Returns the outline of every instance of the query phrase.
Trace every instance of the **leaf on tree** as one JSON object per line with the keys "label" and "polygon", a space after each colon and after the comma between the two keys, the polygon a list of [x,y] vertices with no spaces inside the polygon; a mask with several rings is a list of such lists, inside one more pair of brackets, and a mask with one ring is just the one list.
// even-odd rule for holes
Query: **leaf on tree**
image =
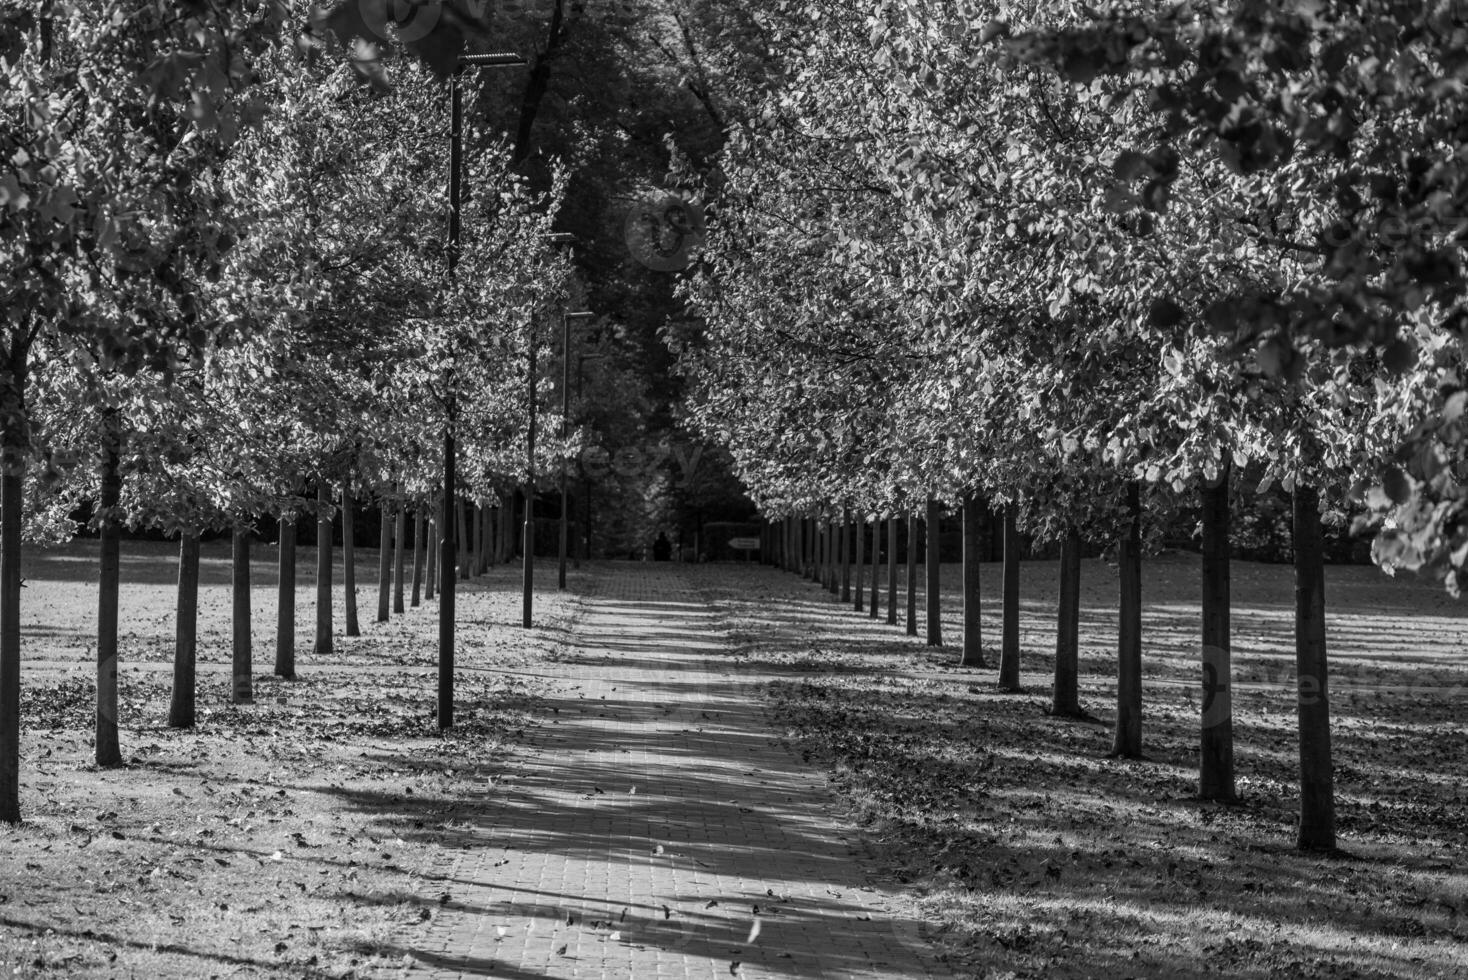
{"label": "leaf on tree", "polygon": [[1185,313],[1181,306],[1168,297],[1162,297],[1153,301],[1149,309],[1148,316],[1149,323],[1155,327],[1163,329],[1174,327],[1183,321]]}
{"label": "leaf on tree", "polygon": [[1408,341],[1400,338],[1387,345],[1382,355],[1383,365],[1394,374],[1401,374],[1411,369],[1417,363],[1417,351],[1415,345]]}
{"label": "leaf on tree", "polygon": [[1411,499],[1412,493],[1411,481],[1399,467],[1391,466],[1384,471],[1382,479],[1382,488],[1393,503],[1400,505]]}

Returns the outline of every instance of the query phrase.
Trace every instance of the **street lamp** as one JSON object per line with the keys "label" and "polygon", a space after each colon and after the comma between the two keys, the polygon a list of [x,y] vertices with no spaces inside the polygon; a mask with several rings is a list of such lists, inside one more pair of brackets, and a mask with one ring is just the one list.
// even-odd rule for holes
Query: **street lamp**
{"label": "street lamp", "polygon": [[[443,536],[440,543],[439,646],[437,720],[440,729],[449,729],[453,723],[455,589],[456,561],[456,439],[457,401],[453,388],[453,370],[452,366],[445,369],[445,423],[443,441],[443,513],[438,525]],[[460,77],[467,67],[490,68],[523,66],[527,61],[518,54],[502,52],[461,56],[457,67],[450,79],[450,116],[449,217],[447,261],[447,279],[452,284],[460,253],[462,169],[462,126],[463,118]]]}
{"label": "street lamp", "polygon": [[[533,620],[534,537],[534,502],[536,475],[535,462],[535,448],[537,429],[537,349],[534,317],[529,327],[528,377],[527,382],[528,400],[527,481],[524,492],[525,502],[522,536],[523,589],[522,602],[522,626],[526,629],[532,628]],[[553,246],[569,246],[575,242],[575,235],[563,232],[545,234],[544,239]]]}
{"label": "street lamp", "polygon": [[[574,321],[589,320],[595,316],[590,310],[562,314],[562,412],[560,434],[563,445],[569,433],[570,384],[570,324]],[[566,589],[569,525],[568,514],[569,502],[567,468],[563,460],[560,476],[561,510],[559,533],[558,589]]]}

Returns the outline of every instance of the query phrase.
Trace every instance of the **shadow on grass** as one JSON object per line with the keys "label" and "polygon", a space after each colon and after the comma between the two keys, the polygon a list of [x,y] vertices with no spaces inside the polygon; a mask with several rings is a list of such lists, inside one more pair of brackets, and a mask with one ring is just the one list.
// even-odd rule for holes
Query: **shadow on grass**
{"label": "shadow on grass", "polygon": [[78,930],[49,924],[42,925],[7,916],[0,916],[0,926],[38,935],[54,934],[153,953],[161,953],[182,956],[193,960],[245,969],[254,969],[272,972],[287,968],[292,975],[310,978],[325,978],[334,975],[303,965],[254,959],[195,949],[175,943],[146,942],[111,933],[85,929]]}
{"label": "shadow on grass", "polygon": [[[1196,801],[1197,684],[1191,644],[1166,641],[1196,634],[1198,617],[1184,604],[1148,609],[1146,764],[1107,759],[1109,729],[1046,717],[1050,637],[1029,631],[1022,662],[1032,696],[1006,694],[945,668],[946,655],[917,646],[885,676],[870,673],[869,627],[862,617],[810,612],[805,586],[789,576],[784,593],[763,577],[724,584],[718,594],[762,671],[803,662],[812,648],[826,651],[826,668],[768,686],[776,717],[805,758],[830,770],[853,816],[886,845],[889,861],[963,941],[972,969],[1069,976],[1179,976],[1211,972],[1245,976],[1455,976],[1468,974],[1458,914],[1468,908],[1468,884],[1453,857],[1468,845],[1454,773],[1468,762],[1468,751],[1446,722],[1463,708],[1452,689],[1420,673],[1443,658],[1441,648],[1408,658],[1370,656],[1383,624],[1353,617],[1339,634],[1371,683],[1336,695],[1338,826],[1354,856],[1336,860],[1297,853],[1290,845],[1297,806],[1293,676],[1236,686],[1236,734],[1242,803],[1233,807]],[[1266,670],[1275,650],[1292,651],[1287,619],[1280,617],[1235,655],[1242,675]],[[1088,650],[1115,624],[1092,594],[1081,625]],[[1288,577],[1250,569],[1249,602],[1265,594],[1288,596]],[[1082,699],[1106,708],[1110,681],[1086,679]],[[1112,657],[1086,653],[1082,675],[1114,671]],[[1408,604],[1388,619],[1398,625],[1416,608]]]}

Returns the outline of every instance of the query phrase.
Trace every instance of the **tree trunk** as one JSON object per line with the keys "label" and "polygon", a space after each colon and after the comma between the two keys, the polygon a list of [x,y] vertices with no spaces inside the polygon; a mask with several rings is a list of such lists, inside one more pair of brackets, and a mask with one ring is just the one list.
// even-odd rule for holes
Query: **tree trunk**
{"label": "tree trunk", "polygon": [[316,603],[314,655],[318,657],[331,654],[334,648],[333,633],[332,586],[333,570],[333,522],[329,510],[330,490],[327,480],[322,479],[318,486],[317,497],[316,586]]}
{"label": "tree trunk", "polygon": [[826,586],[826,579],[827,567],[825,557],[825,531],[823,518],[818,517],[813,519],[813,547],[815,566],[815,573],[814,580],[823,590]]}
{"label": "tree trunk", "polygon": [[897,616],[897,565],[898,543],[898,519],[895,514],[888,518],[887,525],[888,547],[888,565],[887,570],[888,580],[887,615],[886,622],[890,625],[896,625],[898,621]]}
{"label": "tree trunk", "polygon": [[504,503],[503,496],[496,494],[495,498],[495,504],[492,508],[489,520],[492,526],[491,540],[492,544],[489,556],[489,563],[491,566],[501,564],[504,544]]}
{"label": "tree trunk", "polygon": [[826,589],[833,597],[839,597],[841,590],[842,542],[842,525],[840,521],[832,519],[826,521],[827,581]]}
{"label": "tree trunk", "polygon": [[839,550],[837,526],[836,522],[828,519],[825,524],[826,578],[826,590],[833,595],[838,595],[840,590],[839,561]]}
{"label": "tree trunk", "polygon": [[1296,486],[1293,497],[1293,539],[1295,571],[1295,617],[1301,806],[1297,845],[1301,850],[1332,851],[1336,846],[1330,723],[1328,698],[1323,549],[1318,493],[1314,487]]}
{"label": "tree trunk", "polygon": [[916,591],[918,538],[918,519],[916,513],[911,513],[907,518],[906,581],[906,635],[918,636]]}
{"label": "tree trunk", "polygon": [[194,727],[196,720],[196,661],[199,585],[200,536],[198,530],[186,529],[181,533],[177,592],[175,649],[173,668],[173,679],[168,720],[169,727],[184,729]]}
{"label": "tree trunk", "polygon": [[962,573],[963,595],[963,625],[962,651],[960,667],[979,668],[985,666],[982,652],[980,552],[983,504],[976,492],[964,497],[962,509],[963,527],[963,556]]}
{"label": "tree trunk", "polygon": [[851,602],[850,552],[851,546],[849,511],[845,511],[840,525],[838,555],[840,567],[841,591],[841,602]]}
{"label": "tree trunk", "polygon": [[[21,539],[24,509],[24,473],[29,440],[24,396],[28,369],[28,330],[12,325],[9,330],[9,347],[0,376],[0,822],[20,823],[19,791],[21,648]],[[44,31],[42,61],[49,61],[50,17],[41,20]]]}
{"label": "tree trunk", "polygon": [[278,547],[278,594],[275,675],[288,680],[295,680],[296,570],[296,524],[294,518],[283,516],[278,521],[279,540]]}
{"label": "tree trunk", "polygon": [[454,706],[455,576],[455,522],[457,503],[456,439],[453,426],[455,415],[451,404],[449,415],[450,421],[444,431],[443,490],[440,510],[439,587],[439,655],[437,685],[437,724],[441,731],[453,726]]}
{"label": "tree trunk", "polygon": [[814,520],[810,518],[801,518],[802,574],[807,580],[816,581],[816,571],[814,559]]}
{"label": "tree trunk", "polygon": [[407,513],[405,500],[398,499],[395,506],[396,523],[394,537],[395,550],[394,554],[395,562],[393,604],[393,612],[400,615],[405,612],[405,581],[407,536]]}
{"label": "tree trunk", "polygon": [[410,601],[411,607],[416,608],[420,606],[423,596],[425,550],[424,545],[426,524],[421,504],[414,509],[413,530],[413,557],[411,595]]}
{"label": "tree trunk", "polygon": [[480,535],[480,554],[478,574],[486,574],[490,568],[493,542],[493,510],[486,504],[480,507],[482,515]]}
{"label": "tree trunk", "polygon": [[534,550],[534,487],[527,485],[525,492],[525,509],[523,529],[522,588],[522,628],[529,629],[533,627],[534,583],[535,557]]}
{"label": "tree trunk", "polygon": [[1134,482],[1127,487],[1127,503],[1130,521],[1119,542],[1118,553],[1120,584],[1120,607],[1119,611],[1117,709],[1114,740],[1111,755],[1128,758],[1139,758],[1142,754],[1141,608],[1141,523],[1139,486]]}
{"label": "tree trunk", "polygon": [[250,533],[243,529],[235,529],[233,537],[232,560],[232,701],[237,704],[251,703],[253,699],[252,678],[250,553]]}
{"label": "tree trunk", "polygon": [[1060,575],[1054,688],[1051,714],[1067,717],[1078,717],[1082,715],[1078,700],[1078,672],[1079,616],[1081,573],[1081,540],[1078,530],[1071,528],[1063,539],[1059,571]]}
{"label": "tree trunk", "polygon": [[926,642],[928,646],[942,646],[941,625],[940,538],[940,523],[941,517],[938,502],[931,496],[927,499],[925,524],[926,536],[926,567],[925,590],[927,621],[927,633]]}
{"label": "tree trunk", "polygon": [[811,535],[813,521],[807,518],[800,518],[800,549],[801,575],[808,580],[814,580],[814,568],[812,558],[813,553]]}
{"label": "tree trunk", "polygon": [[797,544],[796,530],[794,530],[795,524],[791,521],[790,542],[790,552],[794,562],[790,567],[790,571],[796,572],[797,575],[802,574],[803,570],[800,565],[799,544]]}
{"label": "tree trunk", "polygon": [[826,591],[833,596],[839,597],[841,577],[840,573],[841,553],[839,522],[833,519],[828,519],[825,523],[826,575]]}
{"label": "tree trunk", "polygon": [[805,577],[806,571],[804,560],[804,518],[792,518],[792,553],[793,561],[792,572],[801,577]]}
{"label": "tree trunk", "polygon": [[489,508],[485,518],[486,530],[486,570],[497,563],[500,545],[500,519],[501,509],[499,505],[499,497],[492,498],[494,502]]}
{"label": "tree trunk", "polygon": [[439,521],[437,514],[437,504],[431,501],[428,506],[435,509],[427,522],[427,531],[423,542],[424,560],[425,564],[424,577],[425,600],[433,599],[435,595],[438,563]]}
{"label": "tree trunk", "polygon": [[469,579],[470,560],[468,535],[469,531],[468,503],[461,499],[456,504],[456,535],[458,563],[457,572],[458,579]]}
{"label": "tree trunk", "polygon": [[871,555],[869,617],[876,620],[879,615],[879,588],[881,520],[875,517],[871,526]]}
{"label": "tree trunk", "polygon": [[477,503],[471,505],[472,513],[470,559],[470,569],[472,575],[477,576],[483,572],[482,555],[484,515],[484,508]]}
{"label": "tree trunk", "polygon": [[865,566],[865,519],[859,515],[853,523],[854,541],[853,550],[854,556],[853,607],[856,612],[864,611],[864,593],[863,589]]}
{"label": "tree trunk", "polygon": [[344,484],[342,495],[343,548],[344,570],[345,616],[345,634],[350,637],[360,636],[358,616],[355,557],[355,533],[354,522],[355,500],[348,484]]}
{"label": "tree trunk", "polygon": [[1230,553],[1229,470],[1225,467],[1216,485],[1203,488],[1201,505],[1202,531],[1202,645],[1203,701],[1201,711],[1199,793],[1201,799],[1231,801],[1236,798],[1234,772],[1231,697]]}
{"label": "tree trunk", "polygon": [[1021,541],[1017,526],[1017,506],[1009,503],[1004,509],[1003,546],[1001,657],[998,684],[1000,691],[1021,691],[1020,674],[1020,633],[1019,626],[1020,606],[1019,595],[1020,579]]}
{"label": "tree trunk", "polygon": [[806,538],[808,557],[808,577],[812,582],[819,583],[819,518],[811,517],[806,520]]}
{"label": "tree trunk", "polygon": [[390,610],[392,579],[392,540],[393,522],[392,509],[385,496],[380,503],[379,557],[378,566],[378,598],[376,622],[387,622],[390,618]]}
{"label": "tree trunk", "polygon": [[3,434],[3,454],[0,458],[0,822],[20,823],[19,790],[20,717],[20,622],[23,501],[23,480],[26,439],[22,393],[25,357],[17,353],[18,343],[13,341],[9,357],[12,376],[4,387],[4,402],[0,417],[0,430]]}
{"label": "tree trunk", "polygon": [[820,518],[816,519],[815,541],[817,568],[817,582],[822,589],[829,588],[829,564],[827,556],[827,538],[826,521]]}
{"label": "tree trunk", "polygon": [[95,761],[98,766],[110,767],[122,765],[118,728],[118,613],[120,558],[120,527],[117,511],[120,503],[121,481],[118,437],[114,410],[106,410],[105,414],[101,462],[99,511],[100,573],[98,604],[96,667],[97,698],[95,724]]}

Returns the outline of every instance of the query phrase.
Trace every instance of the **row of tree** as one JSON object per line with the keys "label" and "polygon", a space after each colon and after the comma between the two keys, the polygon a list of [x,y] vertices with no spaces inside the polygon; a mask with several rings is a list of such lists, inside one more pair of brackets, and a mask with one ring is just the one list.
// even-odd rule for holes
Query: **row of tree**
{"label": "row of tree", "polygon": [[[1458,524],[1461,478],[1463,240],[1452,208],[1468,198],[1460,99],[1468,64],[1454,49],[1464,14],[1394,2],[1323,2],[1283,13],[1262,2],[1201,9],[1140,1],[1109,15],[1078,4],[889,0],[866,6],[814,0],[765,4],[763,24],[781,61],[745,123],[733,129],[712,186],[709,257],[684,290],[705,328],[684,338],[683,363],[697,384],[696,421],[731,451],[739,474],[770,518],[784,518],[780,549],[790,567],[821,569],[853,525],[927,512],[940,500],[972,516],[988,505],[1004,511],[1006,584],[1015,586],[1020,533],[1062,547],[1057,682],[1072,684],[1081,542],[1114,546],[1121,577],[1115,754],[1142,752],[1141,556],[1180,507],[1199,508],[1203,550],[1201,795],[1232,798],[1228,572],[1229,499],[1280,483],[1293,499],[1302,809],[1300,847],[1334,848],[1321,536],[1323,521],[1342,521],[1347,504],[1368,508],[1383,565],[1436,568],[1455,591],[1468,555]],[[1017,597],[1006,587],[1000,684],[1017,683]],[[978,662],[977,616],[967,617],[966,663]],[[977,576],[964,576],[968,601],[977,603]],[[1077,707],[1057,688],[1057,708]]]}
{"label": "row of tree", "polygon": [[[116,726],[118,541],[124,527],[155,529],[180,536],[179,655],[173,723],[191,724],[199,538],[210,531],[234,531],[236,567],[247,570],[249,533],[260,519],[280,522],[284,571],[295,522],[315,518],[321,529],[317,651],[330,649],[330,526],[338,506],[349,523],[356,502],[377,501],[404,541],[408,514],[443,541],[438,587],[447,616],[448,724],[452,721],[452,594],[456,547],[481,551],[483,518],[469,531],[455,518],[466,500],[478,515],[575,452],[579,435],[550,414],[533,462],[527,444],[529,374],[554,335],[546,326],[574,297],[568,256],[550,235],[567,180],[559,171],[538,191],[513,168],[512,146],[468,127],[463,165],[467,189],[454,212],[447,194],[446,82],[412,60],[397,63],[391,89],[379,84],[387,50],[357,25],[314,15],[309,5],[262,0],[180,7],[155,0],[100,0],[22,4],[0,3],[0,238],[0,328],[0,820],[18,820],[21,539],[50,540],[73,533],[72,515],[87,507],[101,539],[96,758],[102,766],[121,762]],[[235,697],[250,695],[248,589],[236,589]],[[417,41],[437,69],[456,64],[465,34],[455,28]],[[281,592],[282,643],[292,634],[293,592]],[[282,648],[276,671],[292,676],[294,651]],[[452,246],[444,236],[452,217],[464,232]],[[351,59],[332,55],[345,41]]]}

